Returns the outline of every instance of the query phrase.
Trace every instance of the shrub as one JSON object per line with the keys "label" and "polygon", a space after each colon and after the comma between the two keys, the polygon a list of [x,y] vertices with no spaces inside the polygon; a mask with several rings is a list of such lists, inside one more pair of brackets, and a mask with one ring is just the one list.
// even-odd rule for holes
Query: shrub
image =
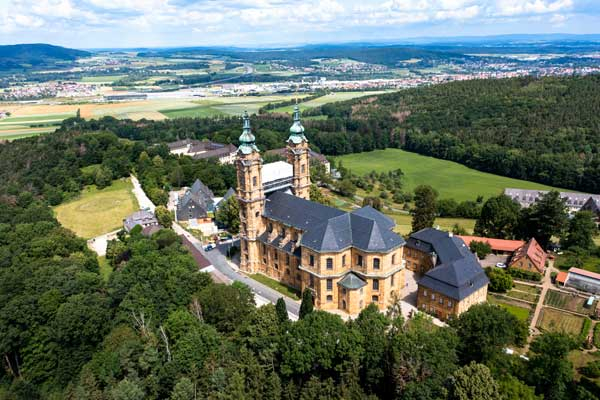
{"label": "shrub", "polygon": [[585,347],[587,347],[587,343],[586,341],[588,333],[591,327],[591,319],[587,318],[585,318],[583,322],[582,328],[580,333],[579,336],[579,343]]}
{"label": "shrub", "polygon": [[542,277],[540,273],[521,270],[516,268],[508,268],[508,273],[514,278],[525,280],[533,281],[537,282],[541,281]]}
{"label": "shrub", "polygon": [[585,366],[580,369],[581,374],[586,376],[590,378],[596,378],[600,377],[600,360],[595,360],[597,361],[592,361],[590,362]]}
{"label": "shrub", "polygon": [[486,274],[490,280],[489,289],[494,292],[501,292],[503,293],[509,291],[513,286],[513,280],[510,274],[507,273],[503,270],[498,268],[488,267],[486,270]]}
{"label": "shrub", "polygon": [[470,244],[470,250],[475,253],[476,253],[478,258],[481,259],[485,258],[488,254],[490,254],[492,250],[490,245],[486,242],[477,241],[473,240]]}

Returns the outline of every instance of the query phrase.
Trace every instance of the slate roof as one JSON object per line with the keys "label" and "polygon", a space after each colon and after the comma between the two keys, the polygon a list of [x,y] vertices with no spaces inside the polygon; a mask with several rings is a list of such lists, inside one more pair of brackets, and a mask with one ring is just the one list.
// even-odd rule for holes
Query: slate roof
{"label": "slate roof", "polygon": [[600,198],[598,198],[590,197],[585,203],[582,207],[582,210],[592,211],[593,213],[600,214]]}
{"label": "slate roof", "polygon": [[123,221],[124,227],[128,232],[132,229],[137,225],[141,225],[143,228],[147,226],[154,225],[158,225],[158,221],[153,213],[145,210],[140,210],[142,211],[137,211],[130,215],[125,219]]}
{"label": "slate roof", "polygon": [[282,192],[275,192],[267,198],[265,205],[264,216],[278,221],[304,231],[300,244],[319,252],[337,252],[352,246],[365,251],[379,251],[386,252],[405,243],[402,237],[391,231],[394,223],[372,208],[368,207],[349,213],[313,202]]}
{"label": "slate roof", "polygon": [[462,300],[489,283],[487,276],[476,258],[471,252],[462,239],[446,232],[431,228],[426,228],[411,235],[405,246],[423,251],[434,252],[437,256],[437,266],[427,272],[421,279],[418,284],[445,295],[458,301]]}
{"label": "slate roof", "polygon": [[188,191],[195,195],[199,195],[201,194],[206,198],[210,198],[210,199],[214,198],[214,195],[212,191],[198,179],[196,179],[196,180],[192,186]]}
{"label": "slate roof", "polygon": [[355,274],[351,272],[350,272],[344,276],[338,283],[338,285],[350,290],[354,290],[359,289],[367,285],[367,283]]}
{"label": "slate roof", "polygon": [[214,210],[214,193],[205,185],[201,181],[197,179],[194,183],[191,188],[186,191],[184,195],[179,198],[176,211],[178,220],[183,221],[191,219],[205,218],[209,212]]}

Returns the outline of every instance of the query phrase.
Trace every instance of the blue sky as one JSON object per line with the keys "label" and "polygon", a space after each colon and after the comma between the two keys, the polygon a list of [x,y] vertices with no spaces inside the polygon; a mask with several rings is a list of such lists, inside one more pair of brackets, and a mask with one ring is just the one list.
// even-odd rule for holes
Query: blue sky
{"label": "blue sky", "polygon": [[462,36],[533,33],[600,33],[600,0],[390,0],[382,1],[360,0],[306,0],[300,1],[278,0],[67,0],[0,0],[0,44],[44,42],[78,48],[166,46],[215,46],[224,45],[259,46],[312,43],[401,39],[428,36]]}

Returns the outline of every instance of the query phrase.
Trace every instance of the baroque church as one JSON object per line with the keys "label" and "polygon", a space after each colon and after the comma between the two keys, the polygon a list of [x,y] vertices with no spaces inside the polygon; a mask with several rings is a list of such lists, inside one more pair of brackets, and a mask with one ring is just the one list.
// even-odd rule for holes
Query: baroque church
{"label": "baroque church", "polygon": [[405,281],[403,255],[404,239],[393,231],[395,224],[393,220],[369,206],[350,212],[341,211],[309,200],[310,178],[310,160],[308,141],[301,123],[299,110],[296,105],[286,149],[288,163],[278,162],[287,166],[291,165],[292,173],[291,178],[275,180],[278,184],[265,184],[267,178],[265,171],[281,169],[272,163],[264,165],[252,131],[247,113],[243,116],[243,131],[239,139],[240,143],[236,162],[237,174],[237,195],[240,207],[241,270],[248,273],[261,273],[301,291],[312,290],[315,307],[324,310],[338,310],[355,315],[372,302],[381,310],[388,307],[393,296],[400,296]]}

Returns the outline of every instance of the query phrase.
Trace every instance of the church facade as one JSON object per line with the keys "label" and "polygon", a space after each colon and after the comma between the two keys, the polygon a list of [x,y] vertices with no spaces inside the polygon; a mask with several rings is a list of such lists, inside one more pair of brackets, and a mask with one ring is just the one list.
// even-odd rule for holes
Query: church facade
{"label": "church facade", "polygon": [[405,282],[403,257],[404,239],[393,231],[395,224],[393,220],[370,207],[364,207],[350,213],[310,201],[309,145],[300,120],[298,106],[294,111],[294,120],[287,143],[286,152],[288,163],[293,167],[293,175],[288,188],[268,192],[262,181],[263,163],[252,132],[249,117],[245,114],[236,163],[238,185],[237,196],[240,206],[240,244],[241,250],[240,269],[247,273],[260,273],[302,291],[308,289],[312,291],[315,307],[324,310],[339,310],[349,314],[356,314],[372,302],[382,310],[389,306],[391,298],[400,295]]}

